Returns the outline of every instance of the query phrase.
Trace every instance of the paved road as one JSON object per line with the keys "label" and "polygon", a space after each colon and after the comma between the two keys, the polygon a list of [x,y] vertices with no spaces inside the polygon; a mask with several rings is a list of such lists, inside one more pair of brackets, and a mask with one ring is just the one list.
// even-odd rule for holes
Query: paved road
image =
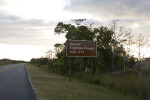
{"label": "paved road", "polygon": [[25,64],[14,64],[10,65],[0,66],[0,100],[36,100],[36,95],[35,97],[34,91],[29,81],[27,72],[26,71]]}

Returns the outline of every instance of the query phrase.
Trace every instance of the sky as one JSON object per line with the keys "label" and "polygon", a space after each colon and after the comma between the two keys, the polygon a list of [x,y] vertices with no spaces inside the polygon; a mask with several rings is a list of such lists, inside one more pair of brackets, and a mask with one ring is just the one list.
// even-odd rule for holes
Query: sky
{"label": "sky", "polygon": [[[147,38],[150,38],[150,12],[149,14],[150,8],[150,0],[0,0],[0,58],[6,58],[18,60],[24,60],[28,61],[32,58],[37,58],[45,55],[46,51],[50,50],[54,51],[53,45],[57,43],[61,43],[65,41],[64,35],[54,35],[54,29],[58,22],[71,23],[71,19],[75,19],[86,18],[85,23],[89,24],[94,22],[94,26],[109,26],[112,20],[116,18],[119,18],[118,26],[123,26],[127,28],[132,28],[133,35],[141,34]],[[145,57],[150,56],[148,47],[143,50]]]}

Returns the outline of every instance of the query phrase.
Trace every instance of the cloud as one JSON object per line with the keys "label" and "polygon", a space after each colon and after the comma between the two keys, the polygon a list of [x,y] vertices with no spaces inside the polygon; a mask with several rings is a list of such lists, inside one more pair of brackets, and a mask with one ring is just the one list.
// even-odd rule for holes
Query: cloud
{"label": "cloud", "polygon": [[3,0],[0,1],[0,6],[1,6],[5,5],[5,1]]}
{"label": "cloud", "polygon": [[119,18],[145,18],[149,19],[150,13],[149,14],[150,6],[150,1],[148,0],[69,0],[70,4],[69,2],[68,4],[64,9],[71,12],[86,13],[90,14],[94,16],[98,16],[104,18],[102,19]]}
{"label": "cloud", "polygon": [[0,0],[0,8],[0,12],[3,12],[1,10],[3,10],[5,8],[6,4],[5,0]]}
{"label": "cloud", "polygon": [[47,42],[50,40],[46,37],[50,37],[50,33],[49,32],[51,26],[52,28],[54,24],[44,22],[43,20],[37,20],[33,19],[29,20],[24,20],[21,18],[17,16],[7,15],[6,15],[2,13],[0,13],[0,27],[1,25],[0,30],[0,43],[9,44],[19,44],[36,45],[47,45]]}
{"label": "cloud", "polygon": [[[112,19],[118,18],[120,19],[119,26],[123,26],[127,28],[133,28],[134,31],[138,33],[142,33],[146,36],[150,36],[150,35],[148,35],[150,32],[150,28],[149,30],[150,24],[150,12],[149,14],[150,8],[150,1],[148,0],[66,0],[67,4],[63,9],[71,13],[86,14],[88,14],[92,16],[93,21],[100,25],[109,26],[110,23]],[[132,27],[136,24],[140,26],[137,28]]]}

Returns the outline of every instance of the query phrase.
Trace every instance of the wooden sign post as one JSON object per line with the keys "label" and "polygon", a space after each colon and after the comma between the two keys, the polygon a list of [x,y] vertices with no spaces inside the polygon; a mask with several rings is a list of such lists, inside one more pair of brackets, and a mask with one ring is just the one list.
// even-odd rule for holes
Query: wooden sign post
{"label": "wooden sign post", "polygon": [[69,82],[71,82],[71,57],[69,57]]}
{"label": "wooden sign post", "polygon": [[91,84],[93,81],[93,64],[92,57],[97,57],[97,42],[93,41],[76,40],[67,40],[66,43],[66,56],[69,57],[69,82],[71,82],[71,57],[91,57]]}
{"label": "wooden sign post", "polygon": [[91,57],[91,83],[93,83],[93,59]]}

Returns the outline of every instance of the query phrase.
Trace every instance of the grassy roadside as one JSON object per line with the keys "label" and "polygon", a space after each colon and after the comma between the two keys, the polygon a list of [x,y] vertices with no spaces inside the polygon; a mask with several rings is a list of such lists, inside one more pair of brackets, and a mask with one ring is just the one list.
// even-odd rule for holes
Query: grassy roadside
{"label": "grassy roadside", "polygon": [[0,68],[1,67],[5,65],[12,65],[10,64],[0,64]]}
{"label": "grassy roadside", "polygon": [[68,78],[66,77],[61,76],[56,74],[52,72],[47,70],[47,68],[42,67],[38,67],[34,65],[30,64],[26,64],[27,69],[29,72],[31,79],[36,91],[38,100],[137,100],[139,99],[134,96],[128,95],[124,96],[123,94],[113,91],[110,90],[101,86],[96,85],[92,85],[82,82],[79,81],[75,79],[73,79],[71,83],[69,81],[68,83]]}
{"label": "grassy roadside", "polygon": [[19,63],[9,63],[1,64],[0,62],[0,67],[3,66],[8,65],[17,64]]}

